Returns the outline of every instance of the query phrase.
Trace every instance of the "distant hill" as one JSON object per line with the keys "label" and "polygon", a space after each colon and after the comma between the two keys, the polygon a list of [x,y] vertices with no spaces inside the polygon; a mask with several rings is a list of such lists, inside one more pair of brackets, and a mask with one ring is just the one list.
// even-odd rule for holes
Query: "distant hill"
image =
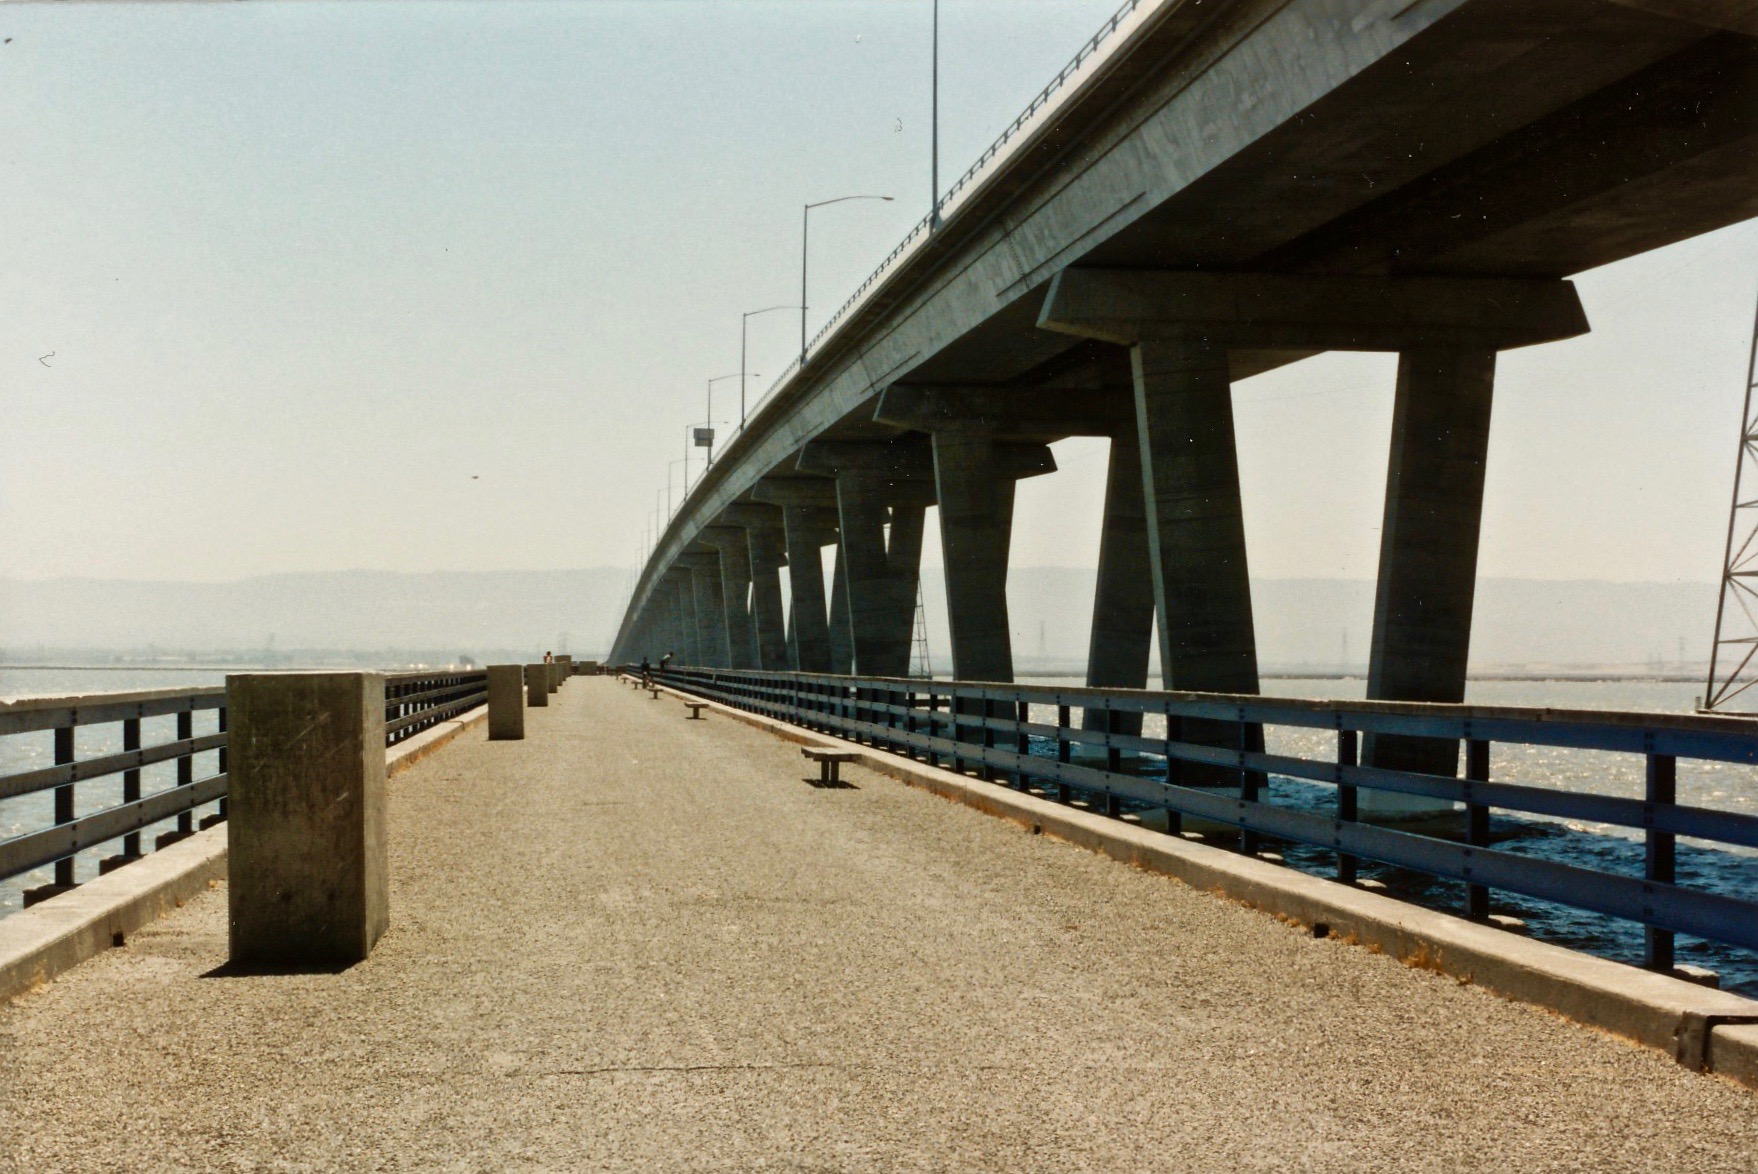
{"label": "distant hill", "polygon": [[[620,618],[631,573],[622,568],[548,571],[399,573],[372,571],[270,575],[223,583],[142,582],[86,579],[0,580],[0,652],[16,663],[41,649],[251,652],[308,649],[423,649],[480,657],[566,647],[578,656],[603,653]],[[1695,665],[1706,657],[1716,591],[1711,584],[1488,579],[1480,582],[1473,648],[1473,668],[1675,665],[1681,658]],[[1359,669],[1367,660],[1374,585],[1365,580],[1259,580],[1252,589],[1264,669]],[[1021,671],[1073,670],[1083,666],[1095,574],[1090,569],[1018,568],[1009,577],[1010,612]],[[942,574],[929,568],[922,581],[932,654],[942,671],[950,666]]]}
{"label": "distant hill", "polygon": [[221,583],[195,583],[70,579],[28,581],[0,579],[0,648],[14,661],[26,658],[32,648],[236,651],[315,649],[430,649],[480,657],[499,651],[571,650],[586,656],[609,647],[631,575],[617,567],[551,571],[400,573],[373,571],[271,575]]}

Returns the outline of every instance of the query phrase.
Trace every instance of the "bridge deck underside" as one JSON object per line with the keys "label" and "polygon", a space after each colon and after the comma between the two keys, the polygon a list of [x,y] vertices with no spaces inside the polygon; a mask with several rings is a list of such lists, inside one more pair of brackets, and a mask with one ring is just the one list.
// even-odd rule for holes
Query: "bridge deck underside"
{"label": "bridge deck underside", "polygon": [[[986,182],[813,353],[812,361],[729,447],[663,539],[629,610],[634,618],[670,562],[763,476],[793,476],[799,447],[812,440],[889,439],[904,430],[873,423],[873,399],[891,383],[987,384],[1027,393],[1098,388],[1105,348],[1037,327],[1045,285],[1070,266],[1329,274],[1563,277],[1758,215],[1758,39],[1655,11],[1715,8],[1693,0],[1662,4],[1575,0],[1382,4],[1336,0],[1226,0],[1169,6],[1079,99],[1065,102],[1034,144]],[[1313,352],[1237,347],[1229,358],[1238,380]]]}
{"label": "bridge deck underside", "polygon": [[1758,1100],[1658,1055],[1337,941],[1317,941],[1271,919],[851,767],[848,790],[815,789],[796,747],[720,718],[688,723],[677,703],[581,678],[532,718],[526,742],[461,740],[391,783],[392,928],[370,960],[337,975],[209,977],[225,959],[225,892],[217,891],[0,1013],[0,1168],[72,1170],[160,1164],[347,1167],[693,1167],[1270,1168],[1730,1168],[1758,1149]]}

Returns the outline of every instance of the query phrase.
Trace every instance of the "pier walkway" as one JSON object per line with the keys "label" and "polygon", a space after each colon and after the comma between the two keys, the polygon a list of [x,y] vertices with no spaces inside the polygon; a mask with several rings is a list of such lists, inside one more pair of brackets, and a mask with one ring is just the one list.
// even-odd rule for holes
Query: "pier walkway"
{"label": "pier walkway", "polygon": [[1334,940],[1316,940],[1271,918],[851,767],[846,790],[814,787],[797,747],[723,718],[687,722],[680,704],[580,677],[530,717],[526,741],[489,744],[478,727],[391,782],[392,927],[368,961],[335,975],[227,976],[224,892],[214,891],[0,1012],[0,1169],[273,1168],[688,1168],[1499,1169],[1748,1169],[1758,1151],[1758,1097],[1727,1082],[1685,1071],[1663,1055]]}

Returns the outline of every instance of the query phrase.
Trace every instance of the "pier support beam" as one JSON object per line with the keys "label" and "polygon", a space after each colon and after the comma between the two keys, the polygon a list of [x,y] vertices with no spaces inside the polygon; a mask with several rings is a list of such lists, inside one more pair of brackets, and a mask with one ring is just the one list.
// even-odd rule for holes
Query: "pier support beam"
{"label": "pier support beam", "polygon": [[[835,476],[839,525],[839,576],[846,576],[846,593],[854,671],[864,676],[906,676],[908,672],[925,508],[933,502],[931,454],[924,439],[916,438],[893,442],[813,442],[802,449],[797,465],[801,471]],[[832,623],[837,604],[833,589]]]}
{"label": "pier support beam", "polygon": [[759,667],[759,656],[749,603],[752,581],[752,570],[745,531],[739,527],[721,525],[705,527],[699,538],[718,551],[725,628],[730,667],[736,669],[755,669]]}
{"label": "pier support beam", "polygon": [[[1367,694],[1368,698],[1456,703],[1464,700],[1496,355],[1492,349],[1427,349],[1401,353],[1394,411]],[[1367,734],[1363,748],[1365,764],[1449,776],[1458,772],[1458,743],[1449,740]],[[1435,811],[1435,802],[1389,792],[1363,791],[1362,812],[1389,815]]]}
{"label": "pier support beam", "polygon": [[788,562],[785,547],[782,510],[774,505],[741,502],[726,507],[719,520],[744,529],[751,579],[750,619],[757,666],[766,671],[784,671],[791,667],[779,572]]}
{"label": "pier support beam", "polygon": [[717,555],[704,553],[686,556],[692,573],[699,642],[702,653],[701,665],[712,668],[730,668],[730,649],[726,627],[719,560]]}
{"label": "pier support beam", "polygon": [[[1372,695],[1398,699],[1441,691],[1453,677],[1463,686],[1493,351],[1579,335],[1589,327],[1571,283],[1525,278],[1359,277],[1068,269],[1053,279],[1040,315],[1039,327],[1131,346],[1164,674],[1168,688],[1252,692],[1258,691],[1228,386],[1231,351],[1393,350],[1401,352],[1398,434],[1394,440],[1375,630]],[[1384,741],[1372,753],[1429,755],[1422,761],[1439,767],[1439,751]],[[1458,489],[1440,488],[1454,474],[1466,478]]]}
{"label": "pier support beam", "polygon": [[1015,486],[1001,466],[993,433],[983,428],[957,427],[933,433],[933,449],[954,672],[958,680],[1010,682],[1014,679],[1006,588]]}
{"label": "pier support beam", "polygon": [[[1093,611],[1091,620],[1086,684],[1092,688],[1146,688],[1155,612],[1155,593],[1150,558],[1138,432],[1132,425],[1111,439]],[[1140,734],[1141,714],[1117,714],[1117,732]],[[1088,709],[1082,727],[1102,731],[1107,725],[1104,711]]]}
{"label": "pier support beam", "polygon": [[1258,673],[1226,349],[1212,344],[1145,340],[1132,349],[1149,561],[1160,623],[1159,634],[1163,681],[1167,689],[1253,694],[1258,691]]}
{"label": "pier support beam", "polygon": [[695,607],[693,576],[688,570],[677,569],[668,573],[668,580],[675,599],[678,631],[678,656],[683,665],[697,666],[703,664]]}
{"label": "pier support beam", "polygon": [[[752,491],[753,498],[780,508],[790,584],[790,601],[787,624],[789,666],[805,673],[848,672],[846,597],[840,597],[827,608],[822,565],[822,547],[838,541],[836,481],[829,477],[774,477],[763,480]],[[840,621],[834,610],[839,604],[843,608]],[[844,653],[845,659],[838,661],[837,652]]]}
{"label": "pier support beam", "polygon": [[791,667],[788,651],[786,625],[779,571],[787,562],[784,538],[779,528],[748,528],[747,538],[752,569],[752,614],[760,668],[766,671],[785,671]]}
{"label": "pier support beam", "polygon": [[821,508],[802,505],[788,505],[783,507],[791,595],[790,622],[795,668],[802,672],[825,673],[833,671],[831,631],[824,588],[821,554],[825,530],[820,521]]}
{"label": "pier support beam", "polygon": [[385,682],[382,673],[330,672],[231,675],[227,677],[230,959],[240,966],[304,969],[343,967],[365,959],[389,924],[385,810]]}
{"label": "pier support beam", "polygon": [[954,676],[961,680],[1008,682],[1014,678],[1006,587],[1016,482],[1021,478],[1055,471],[1055,462],[1046,444],[1020,438],[1021,431],[1064,435],[1085,430],[1069,420],[1090,410],[1086,403],[1002,386],[980,385],[906,385],[887,388],[875,409],[875,421],[929,434],[951,633]]}
{"label": "pier support beam", "polygon": [[828,639],[830,651],[831,673],[850,676],[854,671],[855,653],[847,562],[841,545],[839,528],[838,542],[833,554],[831,590],[828,613]]}

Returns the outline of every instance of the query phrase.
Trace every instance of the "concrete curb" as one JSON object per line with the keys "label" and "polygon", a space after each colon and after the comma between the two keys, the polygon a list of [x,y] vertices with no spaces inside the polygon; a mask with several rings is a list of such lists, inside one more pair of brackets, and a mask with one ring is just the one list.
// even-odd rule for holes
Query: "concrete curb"
{"label": "concrete curb", "polygon": [[[126,935],[191,899],[227,875],[227,827],[222,823],[51,899],[0,920],[0,1003],[45,983],[84,960],[122,943]],[[441,723],[387,750],[387,774],[394,776],[486,719],[486,706],[480,706],[452,720]]]}
{"label": "concrete curb", "polygon": [[806,731],[771,718],[712,703],[712,710],[793,742],[856,748],[861,765],[909,784],[1136,867],[1172,877],[1200,889],[1387,954],[1411,966],[1435,971],[1664,1051],[1693,1070],[1713,1072],[1758,1089],[1758,1001],[1538,941],[1253,858],[1160,833],[917,762],[897,754]]}

